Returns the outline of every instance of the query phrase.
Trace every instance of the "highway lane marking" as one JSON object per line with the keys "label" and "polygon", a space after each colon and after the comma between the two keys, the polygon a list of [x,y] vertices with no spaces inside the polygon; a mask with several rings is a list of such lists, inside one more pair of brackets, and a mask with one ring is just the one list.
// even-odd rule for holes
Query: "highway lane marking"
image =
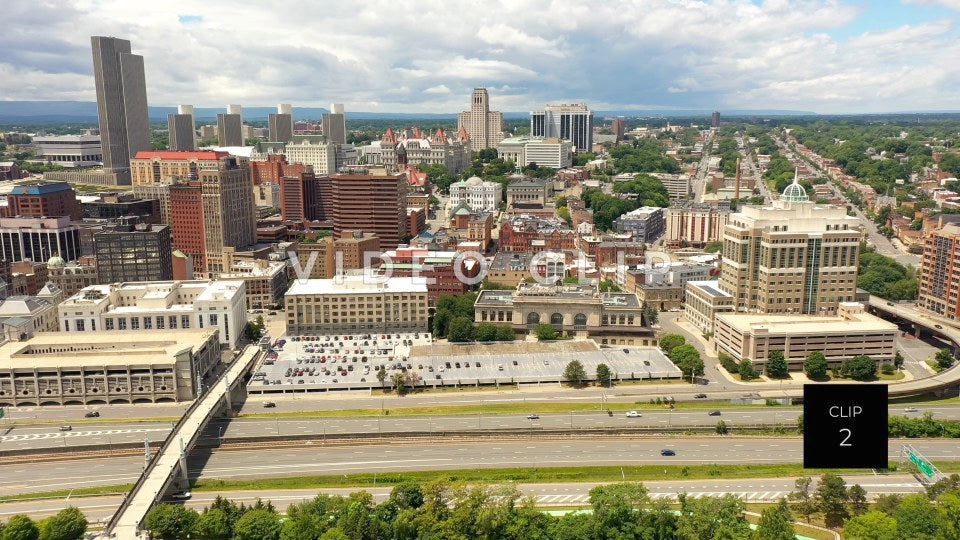
{"label": "highway lane marking", "polygon": [[9,435],[0,437],[0,442],[10,442],[36,440],[70,438],[90,436],[102,436],[154,432],[169,432],[170,428],[147,428],[123,430],[106,430],[84,431],[55,432]]}

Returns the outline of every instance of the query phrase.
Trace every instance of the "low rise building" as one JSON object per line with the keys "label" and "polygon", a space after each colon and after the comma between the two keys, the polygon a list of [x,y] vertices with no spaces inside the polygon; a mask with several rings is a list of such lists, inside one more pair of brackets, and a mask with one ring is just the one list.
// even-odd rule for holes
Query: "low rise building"
{"label": "low rise building", "polygon": [[664,209],[659,207],[652,207],[644,206],[631,211],[622,215],[614,220],[613,226],[616,231],[623,232],[632,232],[635,240],[648,243],[656,241],[664,232]]}
{"label": "low rise building", "polygon": [[485,181],[475,176],[466,180],[455,182],[449,188],[450,199],[449,203],[452,209],[462,204],[466,204],[471,210],[481,212],[498,212],[502,199],[502,185],[496,182]]}
{"label": "low rise building", "polygon": [[523,333],[532,332],[540,323],[549,324],[560,330],[576,337],[592,339],[602,345],[656,345],[657,340],[652,329],[643,325],[641,304],[635,293],[600,293],[597,284],[574,284],[544,285],[537,283],[521,283],[516,290],[482,290],[475,303],[475,322],[509,323],[517,331]]}
{"label": "low rise building", "polygon": [[41,296],[9,296],[0,302],[0,326],[2,326],[4,339],[8,341],[21,341],[39,332],[54,332],[58,330],[57,313],[57,304],[62,298],[59,289],[55,289],[56,294],[53,298]]}
{"label": "low rise building", "polygon": [[702,332],[709,333],[714,331],[714,323],[717,313],[735,312],[736,308],[733,296],[720,288],[716,280],[708,280],[706,281],[691,281],[686,283],[684,299],[684,313],[687,320],[699,328]]}
{"label": "low rise building", "polygon": [[765,365],[771,351],[782,351],[790,369],[801,370],[806,357],[813,352],[822,352],[831,366],[837,367],[843,362],[859,355],[865,355],[879,361],[892,361],[896,351],[894,342],[899,330],[895,324],[866,313],[864,305],[854,302],[842,302],[836,315],[827,316],[809,315],[777,315],[767,314],[721,313],[716,315],[714,342],[717,350],[732,355],[736,360],[747,359],[760,366]]}
{"label": "low rise building", "polygon": [[678,248],[684,246],[702,247],[710,243],[722,241],[724,228],[729,222],[730,217],[733,212],[727,207],[719,207],[714,205],[694,203],[688,203],[667,208],[665,214],[666,230],[665,245],[669,248]]}
{"label": "low rise building", "polygon": [[100,135],[60,135],[38,136],[34,137],[33,142],[37,149],[37,159],[44,163],[58,165],[64,167],[94,167],[102,164],[102,149]]}
{"label": "low rise building", "polygon": [[519,252],[553,250],[570,250],[575,248],[576,235],[574,231],[569,228],[565,222],[557,218],[543,218],[526,214],[516,215],[502,224],[499,238],[501,251]]}
{"label": "low rise building", "polygon": [[81,333],[94,333],[106,331],[124,331],[133,333],[164,330],[191,329],[215,329],[222,344],[230,349],[236,347],[246,323],[245,285],[243,281],[212,281],[198,280],[107,284],[88,286],[59,305],[59,327],[62,332]]}
{"label": "low rise building", "polygon": [[431,305],[434,305],[439,295],[460,296],[470,291],[472,280],[477,277],[480,267],[480,262],[472,258],[467,258],[454,251],[431,251],[426,249],[401,246],[394,250],[385,251],[381,256],[382,262],[380,269],[385,276],[411,277],[420,282],[426,283]]}
{"label": "low rise building", "polygon": [[83,262],[67,262],[58,256],[49,258],[47,263],[48,279],[61,290],[64,296],[68,298],[88,286],[101,283],[95,261]]}
{"label": "low rise building", "polygon": [[524,136],[503,139],[497,146],[498,156],[506,161],[511,161],[519,166],[527,166],[534,164],[540,167],[545,167],[555,169],[562,169],[572,165],[573,144],[569,141],[558,138],[530,137]]}
{"label": "low rise building", "polygon": [[134,335],[120,331],[87,333],[81,336],[74,332],[44,332],[22,341],[8,341],[0,346],[0,406],[91,405],[173,402],[193,400],[198,394],[198,379],[210,373],[221,359],[216,328],[169,331],[143,331]]}
{"label": "low rise building", "polygon": [[427,332],[429,327],[428,291],[426,285],[411,278],[399,277],[380,279],[373,277],[348,275],[338,279],[316,279],[296,280],[284,296],[287,335],[341,332]]}
{"label": "low rise building", "polygon": [[550,182],[541,179],[519,178],[510,181],[507,187],[507,205],[513,208],[542,208],[546,205],[552,191]]}
{"label": "low rise building", "polygon": [[285,262],[257,259],[250,261],[238,261],[234,262],[228,273],[221,274],[217,279],[232,281],[243,281],[245,285],[246,308],[250,310],[259,309],[278,304],[282,299],[288,283],[287,266]]}

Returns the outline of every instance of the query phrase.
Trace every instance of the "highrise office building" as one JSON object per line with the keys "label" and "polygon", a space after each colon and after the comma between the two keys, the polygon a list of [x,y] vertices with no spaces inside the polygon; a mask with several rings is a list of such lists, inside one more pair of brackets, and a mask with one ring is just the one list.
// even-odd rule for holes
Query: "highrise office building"
{"label": "highrise office building", "polygon": [[532,111],[531,116],[530,133],[532,137],[557,138],[571,141],[578,152],[591,151],[593,144],[593,128],[594,114],[583,104],[572,104],[570,105],[547,105],[543,111]]}
{"label": "highrise office building", "polygon": [[[327,219],[333,218],[335,234],[339,236],[349,230],[361,230],[373,233],[379,238],[381,250],[392,249],[408,239],[408,221],[406,203],[407,182],[405,174],[387,175],[345,174],[336,174],[327,178],[319,179],[317,188],[320,193],[320,200]],[[329,183],[330,198],[323,196],[325,182]]]}
{"label": "highrise office building", "polygon": [[720,127],[721,117],[721,115],[719,111],[714,111],[712,114],[711,123],[713,128],[717,128]]}
{"label": "highrise office building", "polygon": [[488,148],[495,148],[504,137],[503,132],[504,128],[502,112],[490,111],[489,104],[489,96],[486,88],[475,88],[472,93],[470,110],[458,113],[458,130],[464,130],[468,136],[471,151],[476,151]]}
{"label": "highrise office building", "polygon": [[220,147],[243,146],[243,130],[242,109],[241,105],[228,105],[226,114],[222,113],[217,115],[217,129],[218,143]]}
{"label": "highrise office building", "polygon": [[329,113],[324,113],[322,117],[322,125],[323,131],[329,141],[335,144],[346,144],[345,112],[343,104],[333,103]]}
{"label": "highrise office building", "polygon": [[617,141],[623,140],[625,133],[625,121],[624,117],[620,116],[613,119],[611,128],[613,132],[616,137]]}
{"label": "highrise office building", "polygon": [[194,112],[192,105],[178,105],[178,114],[168,114],[168,146],[171,151],[192,151],[196,150],[196,136]]}
{"label": "highrise office building", "polygon": [[271,113],[268,117],[269,135],[270,141],[277,142],[291,142],[293,134],[292,106],[289,104],[280,104],[277,109],[277,113]]}
{"label": "highrise office building", "polygon": [[97,263],[97,270],[102,283],[131,282],[169,280],[173,278],[172,263],[172,249],[170,228],[165,225],[154,225],[138,223],[134,220],[122,218],[118,223],[106,226],[101,231],[94,234],[95,252]]}
{"label": "highrise office building", "polygon": [[958,292],[958,271],[960,265],[960,226],[948,223],[930,232],[925,238],[919,283],[918,307],[945,318],[954,320],[960,318],[960,292]]}
{"label": "highrise office building", "polygon": [[130,40],[92,35],[91,39],[100,133],[104,168],[117,174],[117,184],[129,184],[129,160],[137,151],[150,149],[150,136],[143,57],[132,54]]}

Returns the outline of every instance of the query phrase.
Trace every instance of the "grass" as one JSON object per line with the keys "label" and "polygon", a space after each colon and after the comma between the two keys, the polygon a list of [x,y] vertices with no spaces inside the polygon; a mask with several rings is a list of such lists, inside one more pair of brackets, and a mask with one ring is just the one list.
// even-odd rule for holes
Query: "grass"
{"label": "grass", "polygon": [[936,373],[940,373],[943,369],[935,359],[931,358],[925,361],[927,365],[931,367]]}
{"label": "grass", "polygon": [[923,396],[917,396],[894,398],[889,399],[890,403],[925,405],[952,404],[960,404],[960,397],[941,398],[933,395],[925,395]]}
{"label": "grass", "polygon": [[120,484],[120,485],[80,488],[69,490],[61,490],[15,495],[8,495],[0,496],[0,502],[4,502],[27,499],[63,498],[68,496],[72,497],[88,497],[106,495],[122,495],[127,493],[133,488],[133,484]]}
{"label": "grass", "polygon": [[[467,391],[472,392],[480,392],[489,391],[493,392],[514,391],[522,390],[530,384],[521,385],[520,389],[515,384],[503,383],[498,386],[494,385],[485,385],[479,386],[466,384],[462,384],[458,387],[454,386],[444,386],[421,388],[412,391],[408,391],[408,395],[413,395],[439,393],[454,393]],[[616,387],[668,384],[690,384],[682,379],[637,379],[635,380],[623,380],[616,383]],[[391,396],[396,395],[394,391],[388,388],[383,389],[379,388],[371,389],[371,395],[378,395]],[[564,383],[563,388],[571,388],[569,384]],[[472,380],[465,378],[461,380],[467,381]],[[554,386],[555,383],[548,383]]]}

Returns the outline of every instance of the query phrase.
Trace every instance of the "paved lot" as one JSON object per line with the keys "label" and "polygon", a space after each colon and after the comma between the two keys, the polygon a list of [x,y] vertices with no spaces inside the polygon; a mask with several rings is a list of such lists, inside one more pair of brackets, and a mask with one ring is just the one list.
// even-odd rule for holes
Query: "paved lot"
{"label": "paved lot", "polygon": [[408,358],[411,346],[431,342],[429,333],[394,333],[389,334],[343,334],[315,336],[285,336],[275,340],[276,354],[267,356],[254,370],[255,376],[248,386],[249,393],[265,393],[295,391],[321,391],[333,389],[366,388],[380,387],[376,374],[382,365],[387,371],[387,385],[393,374],[413,367]]}
{"label": "paved lot", "polygon": [[389,385],[395,373],[407,373],[429,386],[444,386],[557,382],[562,381],[565,367],[573,359],[581,362],[589,379],[594,377],[598,364],[606,363],[615,379],[664,379],[681,377],[681,371],[655,347],[629,347],[598,349],[593,343],[579,342],[548,344],[523,343],[456,346],[431,346],[431,335],[422,333],[286,336],[275,341],[276,352],[267,356],[257,368],[247,390],[252,394],[260,394],[379,388],[378,371],[382,365],[387,374],[385,384]]}

